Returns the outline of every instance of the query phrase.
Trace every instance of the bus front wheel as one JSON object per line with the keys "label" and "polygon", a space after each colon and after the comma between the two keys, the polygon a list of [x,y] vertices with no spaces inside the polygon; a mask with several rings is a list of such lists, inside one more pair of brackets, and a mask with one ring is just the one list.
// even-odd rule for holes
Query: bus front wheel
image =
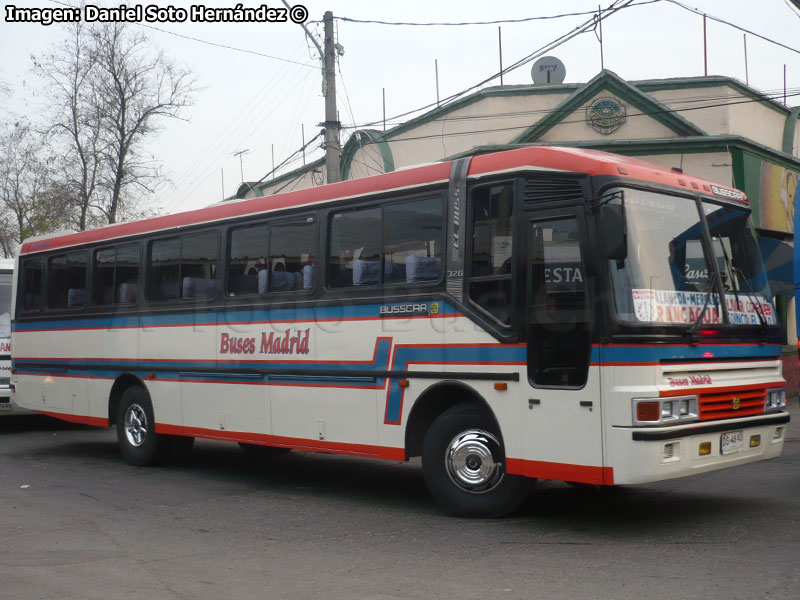
{"label": "bus front wheel", "polygon": [[423,472],[427,486],[438,503],[450,514],[467,517],[491,517],[505,515],[517,508],[524,498],[532,480],[506,473],[504,448],[492,420],[480,406],[472,404],[462,404],[448,409],[434,421],[425,437],[422,454]]}
{"label": "bus front wheel", "polygon": [[133,386],[125,390],[121,397],[117,414],[117,437],[123,457],[126,462],[134,466],[144,466],[154,464],[162,459],[169,440],[164,436],[155,433],[155,422],[152,404],[146,390],[138,386]]}

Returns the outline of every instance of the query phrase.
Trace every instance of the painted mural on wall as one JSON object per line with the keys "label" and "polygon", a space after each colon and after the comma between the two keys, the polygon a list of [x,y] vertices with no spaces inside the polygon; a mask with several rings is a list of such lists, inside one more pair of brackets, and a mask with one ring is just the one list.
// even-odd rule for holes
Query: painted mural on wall
{"label": "painted mural on wall", "polygon": [[791,233],[795,229],[793,228],[795,205],[800,197],[800,173],[770,162],[762,161],[759,184],[759,206],[760,228]]}

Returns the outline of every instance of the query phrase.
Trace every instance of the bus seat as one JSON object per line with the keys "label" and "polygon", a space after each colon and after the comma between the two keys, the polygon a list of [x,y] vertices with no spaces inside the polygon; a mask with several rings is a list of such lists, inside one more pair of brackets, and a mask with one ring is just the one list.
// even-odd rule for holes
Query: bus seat
{"label": "bus seat", "polygon": [[406,282],[406,268],[405,264],[388,261],[384,265],[384,279],[385,283]]}
{"label": "bus seat", "polygon": [[72,288],[68,290],[67,297],[67,308],[78,307],[83,307],[85,304],[85,288]]}
{"label": "bus seat", "polygon": [[183,298],[206,297],[213,297],[215,293],[215,288],[216,280],[211,278],[183,277]]}
{"label": "bus seat", "polygon": [[441,259],[436,257],[420,257],[415,255],[411,255],[406,258],[405,264],[406,268],[406,282],[414,282],[439,279],[441,271]]}
{"label": "bus seat", "polygon": [[138,301],[139,289],[138,283],[122,283],[119,287],[119,303],[134,303]]}
{"label": "bus seat", "polygon": [[379,283],[380,265],[379,261],[369,261],[358,259],[353,261],[353,284],[356,285],[375,284]]}
{"label": "bus seat", "polygon": [[285,271],[273,271],[271,278],[271,287],[270,291],[290,291],[296,289],[301,283],[299,279],[299,274],[297,274]]}

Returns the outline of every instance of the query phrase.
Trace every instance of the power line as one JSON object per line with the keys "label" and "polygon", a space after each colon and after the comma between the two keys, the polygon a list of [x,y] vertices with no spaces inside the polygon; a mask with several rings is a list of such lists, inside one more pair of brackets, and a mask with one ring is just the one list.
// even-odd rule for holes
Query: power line
{"label": "power line", "polygon": [[[530,124],[519,125],[500,128],[492,128],[453,132],[449,133],[431,134],[393,139],[388,141],[392,143],[397,142],[415,141],[426,139],[435,139],[445,137],[454,137],[486,133],[492,133],[516,130],[529,128]],[[646,116],[653,116],[661,114],[666,114],[683,112],[736,105],[764,101],[761,99],[757,99],[750,98],[732,102],[724,102],[720,103],[674,109],[636,113],[631,115],[627,115],[628,118]],[[571,124],[584,122],[585,119],[569,120],[560,121],[558,124]],[[800,88],[796,88],[791,94],[787,93],[787,97],[800,96]],[[575,112],[572,108],[569,112]],[[782,90],[779,95],[782,96]]]}
{"label": "power line", "polygon": [[[577,16],[596,15],[598,11],[594,10],[592,11],[576,12],[551,15],[530,17],[514,19],[506,19],[487,21],[457,22],[393,22],[378,20],[355,19],[355,18],[337,16],[335,19],[346,22],[361,24],[374,24],[396,26],[442,26],[449,27],[458,26],[489,25],[510,24],[544,20],[550,20]],[[636,5],[652,4],[662,0],[647,0]]]}
{"label": "power line", "polygon": [[698,9],[688,6],[677,0],[665,0],[683,9],[700,16],[704,16],[714,21],[724,24],[778,46],[793,52],[800,54],[800,49],[797,49],[755,32],[718,17],[703,12]]}
{"label": "power line", "polygon": [[[320,65],[314,65],[300,62],[252,50],[239,48],[190,36],[167,30],[151,25],[145,23],[131,21],[132,24],[147,28],[177,37],[220,48],[258,56],[284,62],[315,69],[319,69]],[[81,8],[60,0],[49,0],[50,2],[72,8]]]}

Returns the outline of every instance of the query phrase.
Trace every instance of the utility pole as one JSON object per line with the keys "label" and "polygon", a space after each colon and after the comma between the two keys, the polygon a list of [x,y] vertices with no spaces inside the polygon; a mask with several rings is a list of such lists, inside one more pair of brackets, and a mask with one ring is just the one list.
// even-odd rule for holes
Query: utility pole
{"label": "utility pole", "polygon": [[245,150],[240,151],[233,154],[234,157],[238,156],[240,159],[240,161],[241,181],[244,182],[243,171],[243,166],[242,155],[248,153],[249,153],[249,149],[245,149]]}
{"label": "utility pole", "polygon": [[[331,11],[326,11],[323,18],[324,34],[323,49],[307,28],[304,23],[299,23],[319,53],[321,62],[323,78],[323,94],[325,98],[325,121],[321,124],[325,129],[325,141],[327,182],[332,183],[340,181],[340,125],[336,103],[335,70],[336,54],[343,54],[344,50],[340,45],[336,44],[334,38],[333,15]],[[286,0],[282,0],[283,4],[291,11],[291,7]]]}
{"label": "utility pole", "polygon": [[327,182],[332,183],[340,181],[340,141],[339,137],[340,125],[336,103],[335,71],[336,51],[334,38],[333,17],[332,11],[326,11],[323,18],[324,30],[324,59],[325,71],[324,75],[325,81],[324,85],[325,97],[325,143]]}

